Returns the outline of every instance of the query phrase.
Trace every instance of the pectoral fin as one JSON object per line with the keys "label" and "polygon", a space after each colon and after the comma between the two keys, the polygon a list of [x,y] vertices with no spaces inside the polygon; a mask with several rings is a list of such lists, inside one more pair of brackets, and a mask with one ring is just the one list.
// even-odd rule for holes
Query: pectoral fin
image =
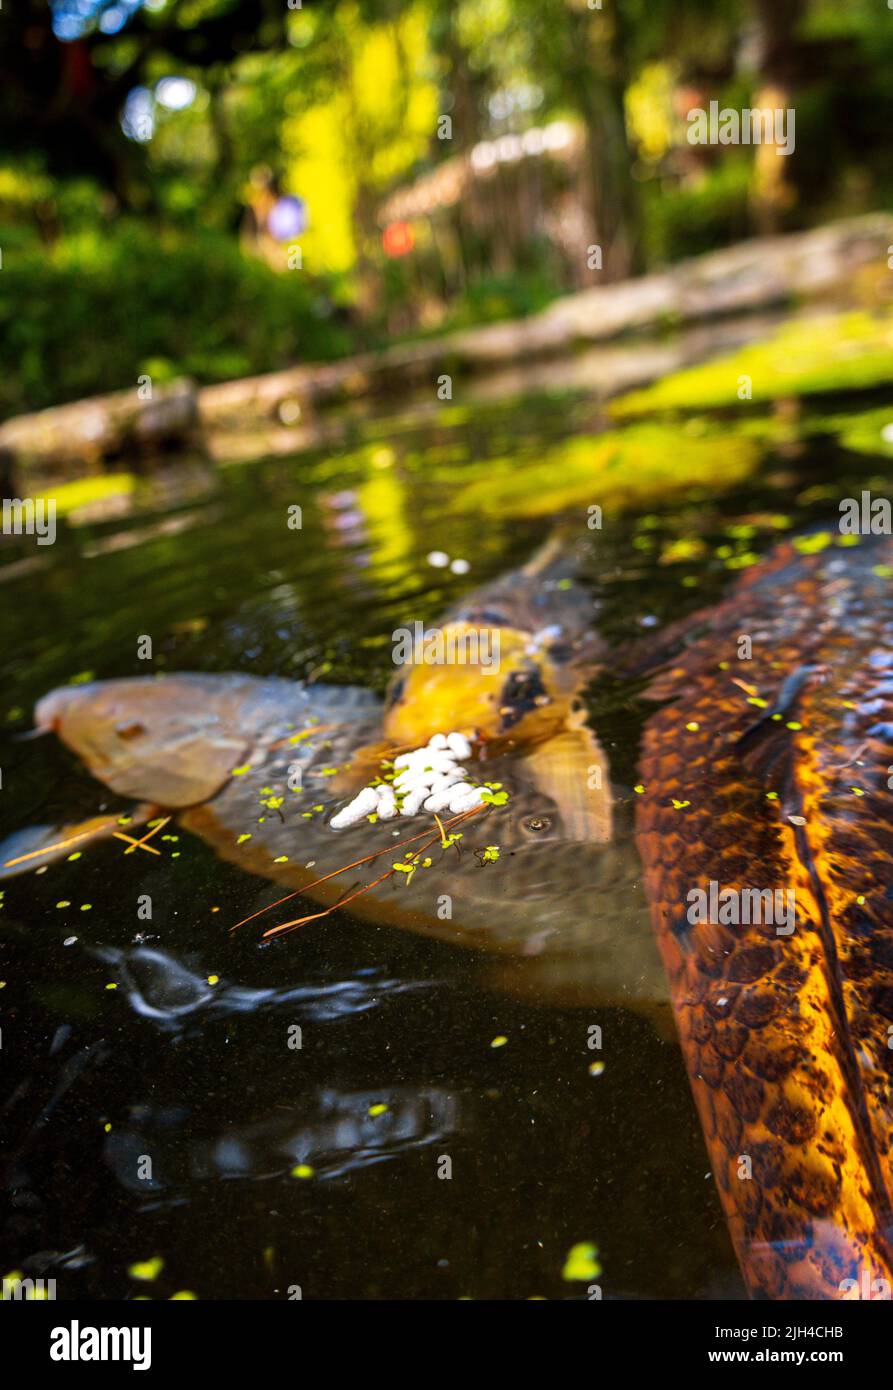
{"label": "pectoral fin", "polygon": [[607,761],[603,750],[591,730],[581,724],[577,727],[567,729],[536,746],[525,758],[525,767],[540,792],[556,803],[569,838],[586,843],[608,843],[612,837],[612,800]]}
{"label": "pectoral fin", "polygon": [[803,694],[823,676],[823,667],[803,665],[785,680],[774,706],[744,731],[734,745],[744,764],[766,787],[780,797],[783,813],[787,815],[798,809],[794,770],[798,744],[791,734],[800,726],[797,719]]}
{"label": "pectoral fin", "polygon": [[82,850],[94,841],[116,835],[126,839],[130,831],[144,824],[158,808],[144,803],[128,813],[124,823],[119,815],[93,817],[81,822],[58,826],[43,825],[30,827],[13,834],[0,843],[0,881],[30,871]]}

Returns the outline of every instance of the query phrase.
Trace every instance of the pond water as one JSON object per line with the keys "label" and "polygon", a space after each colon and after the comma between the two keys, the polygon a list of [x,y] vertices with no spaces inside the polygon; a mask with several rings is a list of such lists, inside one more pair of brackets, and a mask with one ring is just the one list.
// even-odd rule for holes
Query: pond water
{"label": "pond water", "polygon": [[[604,1298],[743,1297],[677,1042],[651,1015],[596,998],[564,1004],[499,990],[476,953],[335,913],[273,944],[225,928],[276,897],[273,886],[217,859],[209,846],[172,824],[160,855],[128,854],[116,839],[4,884],[0,921],[3,1268],[56,1277],[58,1297],[275,1298],[440,1298],[585,1298],[588,1281],[562,1278],[569,1250],[583,1241],[597,1245]],[[66,681],[167,671],[244,672],[384,688],[391,673],[392,629],[436,616],[469,589],[527,559],[552,528],[549,512],[522,502],[542,486],[542,465],[580,457],[600,409],[580,393],[349,422],[339,449],[211,470],[196,460],[183,487],[164,474],[140,483],[125,516],[63,523],[53,548],[16,538],[1,551],[0,836],[30,825],[70,823],[118,805],[54,739],[23,740],[35,699]],[[561,505],[589,547],[584,579],[604,604],[602,627],[620,644],[714,600],[782,534],[836,515],[836,500],[884,473],[883,452],[846,450],[823,421],[880,405],[869,397],[815,402],[803,416],[767,407],[752,467],[726,470],[719,443],[712,478],[686,480],[689,443],[754,437],[750,415],[668,423],[666,486],[625,504],[622,487],[600,530],[587,530],[587,506],[602,502],[599,486]],[[607,751],[620,806],[630,803],[645,704],[640,685],[606,673],[589,687],[591,722]],[[437,549],[469,565],[465,574],[428,563]],[[153,637],[152,667],[136,655],[142,635]],[[137,918],[137,899],[151,894],[153,921]],[[133,1180],[140,1155],[151,1157],[151,1178]],[[587,1048],[591,1024],[603,1028],[602,1051]],[[288,507],[302,507],[302,530],[288,529]],[[290,1050],[287,1031],[297,1023],[304,1046]],[[437,1176],[442,1155],[452,1159],[452,1178]]]}

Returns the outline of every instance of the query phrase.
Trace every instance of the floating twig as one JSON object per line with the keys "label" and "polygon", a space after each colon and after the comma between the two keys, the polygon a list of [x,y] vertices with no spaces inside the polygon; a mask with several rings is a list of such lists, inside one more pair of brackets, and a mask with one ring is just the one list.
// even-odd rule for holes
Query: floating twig
{"label": "floating twig", "polygon": [[59,850],[65,849],[86,838],[94,837],[108,826],[119,823],[115,816],[103,824],[89,828],[65,839],[4,862],[3,868],[9,868]]}
{"label": "floating twig", "polygon": [[[231,932],[288,901],[344,873],[367,864],[388,853],[393,853],[420,840],[426,841],[415,854],[420,854],[439,838],[442,844],[447,840],[446,832],[439,818],[435,815],[438,827],[437,832],[432,832],[430,828],[394,844],[386,845],[374,852],[320,877],[251,914],[230,927]],[[328,915],[356,897],[371,890],[396,872],[393,867],[371,883],[362,886],[347,897],[340,899],[322,911],[277,926],[264,933],[264,939]],[[447,827],[451,828],[479,814],[486,807],[475,807],[452,818],[447,823]]]}

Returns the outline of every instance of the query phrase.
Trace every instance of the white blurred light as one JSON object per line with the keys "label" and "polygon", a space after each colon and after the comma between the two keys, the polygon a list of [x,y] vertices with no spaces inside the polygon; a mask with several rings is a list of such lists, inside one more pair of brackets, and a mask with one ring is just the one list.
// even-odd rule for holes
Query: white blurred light
{"label": "white blurred light", "polygon": [[63,41],[71,41],[81,36],[85,27],[83,22],[78,16],[67,14],[59,14],[54,16],[52,23],[53,30],[57,38]]}
{"label": "white blurred light", "polygon": [[484,141],[474,146],[470,157],[473,168],[480,171],[488,169],[495,165],[497,158],[495,147],[489,142]]}
{"label": "white blurred light", "polygon": [[497,159],[501,161],[515,161],[521,158],[523,151],[521,138],[517,135],[503,135],[496,143],[496,151]]}
{"label": "white blurred light", "polygon": [[153,93],[145,87],[136,87],[131,90],[126,99],[121,120],[122,129],[127,137],[140,143],[146,143],[151,140],[155,130],[155,103]]}
{"label": "white blurred light", "polygon": [[526,156],[535,156],[564,149],[573,142],[573,128],[568,122],[559,121],[542,128],[531,128],[522,135],[506,134],[491,142],[485,141],[473,147],[470,157],[471,165],[476,172],[483,172],[502,162],[514,162]]}
{"label": "white blurred light", "polygon": [[290,425],[300,420],[302,413],[300,402],[294,398],[284,398],[280,404],[278,410],[279,420],[285,425]]}
{"label": "white blurred light", "polygon": [[129,17],[129,11],[122,6],[116,5],[104,11],[99,20],[99,27],[105,34],[114,34],[121,30]]}
{"label": "white blurred light", "polygon": [[544,94],[541,87],[534,85],[525,85],[518,89],[516,100],[518,106],[523,110],[529,110],[533,109],[541,104],[544,98]]}
{"label": "white blurred light", "polygon": [[155,92],[156,99],[161,105],[170,110],[183,110],[190,106],[195,100],[197,89],[196,84],[187,78],[178,76],[163,77],[156,85]]}
{"label": "white blurred light", "polygon": [[552,123],[546,127],[543,133],[544,139],[544,147],[549,150],[565,148],[572,141],[572,128],[568,123],[559,121]]}

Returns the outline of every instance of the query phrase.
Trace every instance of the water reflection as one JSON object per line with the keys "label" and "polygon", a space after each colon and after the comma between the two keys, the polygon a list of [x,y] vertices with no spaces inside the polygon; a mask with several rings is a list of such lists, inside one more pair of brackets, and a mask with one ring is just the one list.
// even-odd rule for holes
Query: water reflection
{"label": "water reflection", "polygon": [[[104,1159],[124,1187],[142,1196],[163,1194],[176,1198],[193,1184],[216,1179],[265,1179],[279,1177],[298,1169],[295,1180],[337,1179],[447,1139],[459,1129],[462,1112],[459,1095],[434,1088],[383,1087],[345,1092],[329,1087],[311,1090],[296,1103],[281,1107],[283,1112],[207,1135],[195,1135],[189,1109],[140,1107],[133,1114],[133,1124],[109,1135],[104,1148]],[[152,1160],[147,1176],[147,1156]]]}
{"label": "water reflection", "polygon": [[[559,1273],[572,1243],[596,1240],[606,1269],[606,1295],[680,1297],[740,1288],[676,1043],[627,1006],[634,992],[616,988],[635,967],[636,903],[631,892],[611,900],[615,934],[601,958],[615,997],[597,1002],[574,954],[559,981],[546,977],[542,955],[513,959],[500,971],[445,944],[339,915],[262,952],[250,932],[226,937],[225,926],[264,906],[273,892],[184,831],[177,860],[157,865],[109,844],[3,885],[0,943],[4,1040],[15,1039],[17,1066],[3,1069],[4,1236],[11,1268],[66,1267],[66,1295],[126,1296],[128,1262],[160,1253],[171,1271],[170,1291],[195,1286],[201,1297],[277,1297],[262,1261],[267,1247],[319,1297],[575,1296]],[[342,420],[340,448],[217,473],[213,499],[168,500],[173,511],[61,528],[51,561],[33,573],[22,537],[4,548],[2,761],[1,835],[97,814],[103,794],[52,740],[18,744],[36,698],[75,677],[146,674],[134,657],[134,634],[153,632],[159,668],[317,679],[381,691],[391,671],[388,635],[409,616],[430,621],[474,586],[525,561],[543,538],[541,518],[508,515],[506,477],[547,459],[550,443],[596,430],[599,408],[590,398],[442,410],[435,419]],[[877,459],[880,417],[844,450],[812,439],[781,470],[773,429],[759,439],[769,456],[736,491],[696,488],[669,503],[649,494],[623,527],[621,547],[599,532],[590,577],[599,588],[601,628],[612,643],[719,598],[735,566],[773,543],[776,527],[804,526],[828,513],[828,482],[855,496],[887,462]],[[620,787],[636,786],[638,714],[610,673],[589,695],[589,713]],[[471,559],[471,579],[426,565],[432,548]],[[156,904],[150,939],[137,940],[137,894],[150,892]],[[591,1025],[604,1028],[604,1069],[591,1073]],[[481,505],[459,510],[459,483],[483,486]],[[304,532],[288,531],[284,509],[295,500],[304,508]],[[435,1180],[439,1153],[454,1157],[453,1183]],[[304,1027],[304,1050],[287,1052],[286,1030]],[[153,1157],[152,1179],[135,1177],[138,1158]],[[158,526],[195,508],[195,525]],[[578,445],[581,474],[593,462],[586,439]],[[697,451],[683,434],[686,467]]]}
{"label": "water reflection", "polygon": [[164,1028],[176,1030],[183,1020],[204,1012],[209,1018],[288,1007],[292,1015],[320,1022],[335,1020],[367,1011],[379,1005],[387,995],[401,994],[430,987],[426,982],[389,979],[374,971],[365,971],[366,978],[280,988],[252,989],[224,981],[212,983],[188,968],[183,962],[161,951],[141,946],[123,949],[99,947],[93,953],[113,967],[115,975],[125,988],[130,1006],[141,1016],[152,1019]]}

